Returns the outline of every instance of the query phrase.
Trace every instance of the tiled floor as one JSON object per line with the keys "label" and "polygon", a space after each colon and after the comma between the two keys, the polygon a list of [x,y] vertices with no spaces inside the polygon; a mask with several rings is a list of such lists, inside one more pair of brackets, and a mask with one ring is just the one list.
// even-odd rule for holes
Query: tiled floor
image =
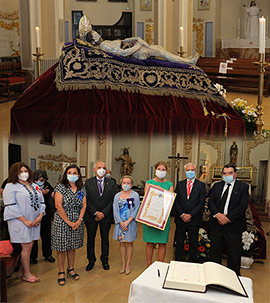
{"label": "tiled floor", "polygon": [[[15,278],[15,274],[8,281],[8,302],[32,303],[39,302],[48,302],[52,303],[63,302],[83,303],[104,302],[127,302],[128,298],[130,283],[146,269],[145,252],[145,245],[142,239],[142,225],[138,224],[138,237],[134,244],[134,250],[132,262],[132,271],[129,275],[119,274],[120,264],[120,259],[118,247],[118,242],[112,239],[113,225],[110,234],[110,261],[111,268],[108,272],[103,270],[100,262],[98,260],[92,271],[86,273],[85,268],[87,263],[85,246],[76,252],[76,258],[75,267],[80,276],[80,281],[73,281],[68,277],[66,285],[62,287],[57,285],[57,263],[51,263],[45,262],[43,258],[39,256],[39,261],[37,265],[31,265],[32,272],[41,278],[41,282],[36,284],[27,283]],[[270,298],[269,291],[270,281],[269,240],[267,261],[263,263],[253,263],[250,269],[241,269],[241,275],[253,279],[254,303],[270,303]],[[167,247],[166,262],[169,262],[173,257],[173,249],[172,244],[175,226],[172,219],[171,230],[169,240]],[[100,249],[100,241],[98,236],[96,242],[97,259],[99,257]],[[270,229],[270,223],[263,223],[266,231]],[[155,259],[156,261],[157,255],[155,250]]]}

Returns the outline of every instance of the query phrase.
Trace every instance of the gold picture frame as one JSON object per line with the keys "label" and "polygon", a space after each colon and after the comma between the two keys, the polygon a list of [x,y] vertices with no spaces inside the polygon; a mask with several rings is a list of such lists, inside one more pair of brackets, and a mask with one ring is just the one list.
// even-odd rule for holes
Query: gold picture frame
{"label": "gold picture frame", "polygon": [[211,0],[198,0],[198,10],[210,10],[210,4]]}
{"label": "gold picture frame", "polygon": [[152,0],[140,0],[140,10],[143,11],[152,11]]}

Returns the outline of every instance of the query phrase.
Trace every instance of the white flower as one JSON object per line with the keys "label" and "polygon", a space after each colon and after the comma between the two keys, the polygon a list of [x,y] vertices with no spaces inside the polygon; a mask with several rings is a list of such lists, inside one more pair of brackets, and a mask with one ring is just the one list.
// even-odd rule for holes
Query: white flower
{"label": "white flower", "polygon": [[242,113],[245,114],[246,114],[246,110],[242,110]]}
{"label": "white flower", "polygon": [[252,111],[250,109],[248,112],[248,115],[252,115]]}

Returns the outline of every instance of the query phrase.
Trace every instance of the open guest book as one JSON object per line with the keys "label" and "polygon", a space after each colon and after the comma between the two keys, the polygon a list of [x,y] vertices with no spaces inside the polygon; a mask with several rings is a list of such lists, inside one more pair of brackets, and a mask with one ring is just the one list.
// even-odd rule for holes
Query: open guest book
{"label": "open guest book", "polygon": [[248,296],[240,280],[234,271],[228,268],[216,263],[212,262],[206,262],[202,264],[175,261],[171,261],[166,274],[163,286],[163,288],[189,291],[202,292],[206,292],[208,286],[227,291],[247,297]]}

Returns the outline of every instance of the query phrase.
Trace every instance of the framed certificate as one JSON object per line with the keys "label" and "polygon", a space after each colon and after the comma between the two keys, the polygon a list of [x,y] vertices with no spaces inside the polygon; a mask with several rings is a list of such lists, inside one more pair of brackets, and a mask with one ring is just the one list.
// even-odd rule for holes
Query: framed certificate
{"label": "framed certificate", "polygon": [[137,215],[136,221],[140,222],[152,227],[162,230],[164,230],[172,207],[175,199],[176,194],[149,183],[141,205]]}

